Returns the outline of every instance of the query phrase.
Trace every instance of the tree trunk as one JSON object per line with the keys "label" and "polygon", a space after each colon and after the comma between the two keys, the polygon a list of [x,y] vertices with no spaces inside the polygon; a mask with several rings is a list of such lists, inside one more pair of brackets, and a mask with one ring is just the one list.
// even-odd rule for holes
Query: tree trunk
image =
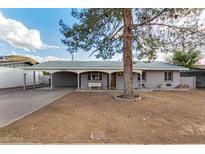
{"label": "tree trunk", "polygon": [[124,48],[123,57],[124,73],[124,98],[129,99],[133,99],[134,97],[133,86],[132,71],[133,67],[132,60],[132,52],[131,48],[132,42],[132,31],[131,33],[132,19],[131,8],[128,8],[123,10],[124,28],[124,32],[123,30],[124,36],[124,43],[123,41]]}

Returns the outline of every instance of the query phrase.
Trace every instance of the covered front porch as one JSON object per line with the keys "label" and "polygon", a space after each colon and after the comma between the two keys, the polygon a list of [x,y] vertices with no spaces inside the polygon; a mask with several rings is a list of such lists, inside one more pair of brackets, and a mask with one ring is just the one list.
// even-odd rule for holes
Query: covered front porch
{"label": "covered front porch", "polygon": [[[33,70],[33,88],[37,87],[36,86],[36,71],[43,71],[49,73],[48,84],[50,90],[52,91],[56,88],[64,87],[70,87],[74,88],[79,91],[80,90],[109,90],[122,90],[124,86],[123,71],[121,70],[113,71],[115,70],[62,70]],[[142,70],[134,70],[133,73],[133,81],[134,89],[142,89],[143,87],[142,74],[143,76]],[[23,75],[23,84],[24,82],[23,89],[25,90],[27,89],[26,80],[26,71]]]}

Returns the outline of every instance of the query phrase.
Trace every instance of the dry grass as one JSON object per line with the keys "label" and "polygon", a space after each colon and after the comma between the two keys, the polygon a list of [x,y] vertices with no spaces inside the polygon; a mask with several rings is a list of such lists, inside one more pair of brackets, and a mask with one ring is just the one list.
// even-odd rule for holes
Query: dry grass
{"label": "dry grass", "polygon": [[[8,135],[16,139],[20,138],[22,140],[0,140],[1,142],[36,143],[115,143],[148,144],[164,144],[205,143],[205,100],[204,102],[205,91],[190,91],[170,92],[161,92],[141,93],[142,99],[134,103],[128,103],[117,101],[112,98],[112,94],[98,93],[74,93],[66,96],[36,112],[4,128],[0,129],[0,133]],[[98,141],[90,140],[90,133],[93,131],[105,131],[106,139]]]}

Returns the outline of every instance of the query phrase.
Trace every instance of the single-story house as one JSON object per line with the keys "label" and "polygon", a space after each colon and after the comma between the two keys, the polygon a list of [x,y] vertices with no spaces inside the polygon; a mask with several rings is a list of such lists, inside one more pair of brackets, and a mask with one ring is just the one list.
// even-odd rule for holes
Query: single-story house
{"label": "single-story house", "polygon": [[[123,70],[123,61],[49,61],[45,62],[29,67],[25,67],[23,71],[33,71],[35,74],[35,71],[44,71],[50,73],[50,77],[49,81],[51,90],[56,87],[76,87],[76,89],[89,89],[92,87],[98,87],[98,85],[100,89],[124,89]],[[168,63],[156,61],[150,62],[146,62],[138,61],[133,63],[133,84],[135,89],[148,88],[154,88],[171,89],[183,83],[183,81],[180,76],[180,72],[188,69],[183,67]],[[190,82],[194,88],[192,77]],[[26,75],[24,75],[24,81],[26,81]]]}
{"label": "single-story house", "polygon": [[8,56],[0,56],[0,62],[9,61]]}

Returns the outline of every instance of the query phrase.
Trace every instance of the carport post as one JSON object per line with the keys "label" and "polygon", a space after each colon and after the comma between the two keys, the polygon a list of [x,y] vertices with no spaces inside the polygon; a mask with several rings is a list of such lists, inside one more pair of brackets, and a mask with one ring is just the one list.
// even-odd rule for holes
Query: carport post
{"label": "carport post", "polygon": [[140,89],[142,89],[142,71],[140,74]]}
{"label": "carport post", "polygon": [[111,73],[109,73],[109,88],[111,91]]}
{"label": "carport post", "polygon": [[23,73],[23,84],[24,82],[23,89],[25,92],[26,88],[26,73]]}
{"label": "carport post", "polygon": [[50,78],[50,89],[52,92],[53,88],[53,75],[51,73]]}
{"label": "carport post", "polygon": [[36,86],[35,75],[35,71],[33,71],[33,88],[37,87]]}
{"label": "carport post", "polygon": [[80,84],[79,86],[80,82],[80,75],[81,74],[77,73],[77,77],[78,83],[77,88],[79,91],[80,88]]}

